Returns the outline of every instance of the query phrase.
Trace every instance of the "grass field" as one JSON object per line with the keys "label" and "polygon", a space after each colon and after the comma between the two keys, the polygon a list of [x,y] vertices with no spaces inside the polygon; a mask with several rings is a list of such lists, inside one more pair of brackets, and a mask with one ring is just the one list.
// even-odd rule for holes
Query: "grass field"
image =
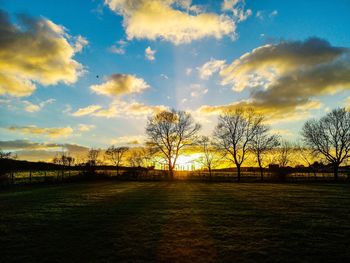
{"label": "grass field", "polygon": [[322,184],[255,184],[180,182],[100,182],[61,185],[55,186],[23,186],[0,191],[0,262],[37,262],[42,261],[59,262],[114,262],[118,261],[207,262],[282,262],[350,262],[350,185]]}

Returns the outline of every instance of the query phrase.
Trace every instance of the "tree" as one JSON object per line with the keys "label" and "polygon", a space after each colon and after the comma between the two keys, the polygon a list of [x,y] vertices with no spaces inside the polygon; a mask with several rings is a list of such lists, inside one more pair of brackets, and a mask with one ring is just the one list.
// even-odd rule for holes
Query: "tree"
{"label": "tree", "polygon": [[314,164],[317,163],[315,164],[319,163],[314,161],[314,156],[315,156],[312,151],[309,147],[307,147],[299,142],[295,145],[295,149],[297,154],[298,159],[303,163],[305,163],[308,167],[308,168],[312,170],[314,176],[316,179],[317,173],[317,172],[316,168]]}
{"label": "tree", "polygon": [[287,167],[287,166],[291,161],[291,157],[293,149],[293,147],[291,143],[285,140],[283,140],[280,145],[280,146],[277,150],[277,161],[280,167]]}
{"label": "tree", "polygon": [[17,157],[17,155],[12,153],[13,152],[5,152],[0,149],[0,159],[16,159]]}
{"label": "tree", "polygon": [[128,159],[128,161],[131,167],[147,167],[149,163],[151,154],[148,148],[144,147],[139,147],[141,148],[133,148],[130,152]]}
{"label": "tree", "polygon": [[163,157],[166,161],[168,165],[169,177],[174,178],[174,168],[180,153],[185,147],[193,144],[197,138],[197,134],[200,128],[200,124],[194,123],[192,116],[188,113],[183,111],[170,110],[172,111],[163,111],[149,118],[146,128],[146,133],[149,140],[147,144],[157,150]]}
{"label": "tree", "polygon": [[217,150],[207,136],[202,136],[198,141],[199,146],[201,147],[202,155],[198,158],[198,162],[208,169],[210,179],[212,179],[212,169],[216,167],[219,161],[222,157],[220,159],[220,157]]}
{"label": "tree", "polygon": [[254,154],[258,163],[260,171],[261,179],[262,182],[263,180],[263,159],[265,154],[269,152],[275,148],[279,146],[279,138],[277,135],[273,135],[269,134],[270,128],[266,125],[260,124],[257,129],[256,133],[252,140],[251,145],[251,150]]}
{"label": "tree", "polygon": [[112,146],[108,148],[105,153],[106,158],[110,161],[116,166],[117,172],[117,176],[119,176],[119,168],[123,160],[124,154],[130,149],[127,147],[118,147]]}
{"label": "tree", "polygon": [[338,174],[339,166],[349,158],[350,144],[350,112],[343,108],[338,108],[333,110],[323,117],[319,119],[313,119],[306,122],[303,127],[302,134],[305,144],[316,154],[323,156],[333,167],[334,176],[334,180],[338,180]]}
{"label": "tree", "polygon": [[97,165],[98,163],[98,158],[100,154],[100,149],[96,149],[92,148],[88,151],[87,158],[87,165],[88,165],[92,167]]}
{"label": "tree", "polygon": [[249,108],[247,109],[239,108],[232,111],[227,111],[219,116],[218,123],[214,131],[214,137],[215,137],[217,146],[221,149],[225,151],[231,161],[236,165],[237,169],[237,178],[240,182],[241,174],[241,167],[243,163],[247,157],[249,148],[251,143],[257,132],[259,127],[263,121],[263,117],[255,112],[253,109]]}

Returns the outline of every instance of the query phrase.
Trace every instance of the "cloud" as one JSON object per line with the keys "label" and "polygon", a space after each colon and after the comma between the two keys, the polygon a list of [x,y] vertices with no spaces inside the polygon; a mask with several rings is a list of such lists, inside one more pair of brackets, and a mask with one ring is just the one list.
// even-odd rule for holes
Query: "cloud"
{"label": "cloud", "polygon": [[139,135],[133,136],[124,136],[118,137],[112,140],[111,143],[111,144],[116,145],[124,145],[133,146],[143,144],[146,140],[145,136]]}
{"label": "cloud", "polygon": [[40,102],[41,103],[35,104],[29,101],[23,101],[23,102],[25,106],[25,111],[33,113],[33,112],[37,112],[41,110],[42,110],[42,108],[49,104],[51,104],[55,102],[57,100],[53,99],[48,99],[48,100]]}
{"label": "cloud", "polygon": [[169,79],[169,77],[165,74],[160,74],[160,78],[161,77],[165,79]]}
{"label": "cloud", "polygon": [[[93,105],[86,107],[86,109],[91,108],[95,109],[88,112],[84,112],[84,115],[88,115],[98,117],[110,118],[121,117],[128,117],[126,118],[135,117],[143,117],[163,111],[168,109],[168,107],[161,105],[148,105],[134,101],[129,101],[115,100],[106,108],[98,107],[94,107],[98,105]],[[83,115],[78,115],[81,116]]]}
{"label": "cloud", "polygon": [[115,117],[121,117],[125,116],[130,117],[144,117],[146,116],[155,114],[168,109],[166,106],[160,105],[148,105],[141,103],[133,101],[134,102],[129,102],[117,100],[112,103],[107,109],[103,109],[92,114],[94,116],[110,118]]}
{"label": "cloud", "polygon": [[189,76],[191,75],[193,69],[191,68],[186,68],[186,75]]}
{"label": "cloud", "polygon": [[201,79],[207,79],[211,76],[216,72],[220,71],[224,66],[225,64],[225,60],[219,60],[211,59],[211,60],[207,62],[197,69],[199,71],[199,75]]}
{"label": "cloud", "polygon": [[121,55],[125,54],[125,47],[126,47],[128,43],[124,40],[120,40],[116,43],[119,45],[113,45],[107,50],[112,53]]}
{"label": "cloud", "polygon": [[247,106],[255,108],[278,119],[286,115],[283,114],[298,114],[302,115],[312,109],[318,109],[321,105],[316,97],[333,94],[345,90],[350,89],[350,49],[342,47],[335,47],[325,40],[317,38],[311,38],[304,41],[287,41],[276,44],[263,46],[255,49],[251,52],[245,54],[220,70],[223,85],[232,85],[234,91],[239,92],[247,89],[251,92],[248,99],[232,103],[227,105],[213,106],[205,105],[200,109],[204,112],[216,112],[223,109]]}
{"label": "cloud", "polygon": [[257,11],[255,16],[259,19],[262,20],[266,19],[264,18],[267,17],[271,19],[276,16],[278,15],[278,11],[276,10],[274,10],[269,13],[267,13],[267,11],[266,11],[261,10]]}
{"label": "cloud", "polygon": [[148,46],[145,50],[145,55],[146,59],[150,60],[151,61],[155,60],[155,56],[156,50],[152,50],[150,46]]}
{"label": "cloud", "polygon": [[224,0],[222,4],[222,10],[225,11],[231,11],[233,15],[233,16],[237,18],[239,22],[246,20],[248,17],[252,15],[252,10],[250,9],[245,10],[245,0]]}
{"label": "cloud", "polygon": [[190,93],[191,97],[198,97],[207,93],[208,91],[208,89],[204,87],[203,87],[199,84],[191,84],[190,87],[192,91]]}
{"label": "cloud", "polygon": [[160,39],[172,42],[177,45],[185,43],[189,43],[194,40],[198,40],[207,37],[214,37],[219,40],[224,36],[229,36],[234,37],[236,29],[236,19],[224,14],[220,15],[213,13],[204,13],[201,9],[191,5],[191,1],[175,0],[135,0],[131,1],[127,0],[105,0],[105,4],[112,10],[123,17],[123,24],[128,39],[144,39],[153,40]]}
{"label": "cloud", "polygon": [[142,78],[138,78],[134,75],[120,74],[114,74],[109,77],[103,84],[90,86],[90,89],[94,92],[98,94],[107,96],[116,97],[123,95],[135,93],[140,93],[149,88],[149,86]]}
{"label": "cloud", "polygon": [[68,34],[64,27],[60,26],[45,18],[35,18],[24,15],[17,16],[18,24],[12,24],[8,14],[4,11],[0,11],[0,95],[9,95],[19,97],[31,95],[35,91],[37,83],[45,86],[54,85],[60,82],[67,84],[71,84],[77,81],[78,77],[84,72],[83,66],[75,60],[73,58],[76,53],[81,51],[83,47],[87,44],[87,40],[81,36],[73,37]]}
{"label": "cloud", "polygon": [[23,134],[34,136],[40,135],[47,136],[51,138],[63,137],[67,137],[73,133],[73,129],[69,126],[65,127],[55,128],[46,128],[38,127],[34,125],[30,125],[32,126],[12,126],[8,128],[9,131],[22,133]]}
{"label": "cloud", "polygon": [[272,11],[269,15],[269,17],[273,17],[278,15],[278,11],[276,10]]}
{"label": "cloud", "polygon": [[72,113],[72,115],[77,117],[82,116],[89,115],[98,110],[102,108],[100,105],[89,105],[89,106],[82,108],[78,109],[76,112]]}
{"label": "cloud", "polygon": [[58,153],[67,152],[72,156],[76,158],[78,157],[85,156],[89,149],[88,147],[83,146],[75,144],[46,143],[44,142],[39,143],[27,140],[13,140],[11,141],[0,141],[0,149],[7,151],[12,151],[17,154],[19,159],[23,159],[31,161],[38,161],[40,160],[51,161],[54,156]]}
{"label": "cloud", "polygon": [[95,125],[80,124],[79,123],[78,128],[77,130],[81,132],[86,132],[91,130],[95,128]]}

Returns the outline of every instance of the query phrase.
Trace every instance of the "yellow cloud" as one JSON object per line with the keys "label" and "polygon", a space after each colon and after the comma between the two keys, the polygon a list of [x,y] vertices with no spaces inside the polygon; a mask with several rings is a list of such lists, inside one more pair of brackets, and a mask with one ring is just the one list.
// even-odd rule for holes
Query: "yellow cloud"
{"label": "yellow cloud", "polygon": [[41,110],[42,108],[48,104],[55,102],[55,99],[48,99],[48,100],[40,102],[41,103],[35,104],[29,101],[23,101],[25,108],[24,106],[25,111],[33,113],[33,112],[37,112]]}
{"label": "yellow cloud", "polygon": [[122,95],[136,93],[140,93],[149,88],[149,86],[144,80],[133,75],[121,74],[115,74],[111,75],[105,83],[98,85],[94,85],[90,86],[90,89],[97,94],[111,96],[113,97]]}
{"label": "yellow cloud", "polygon": [[8,94],[15,97],[27,96],[33,93],[36,88],[36,84],[46,85],[54,85],[60,82],[68,84],[74,83],[84,70],[82,65],[72,58],[80,50],[87,44],[87,40],[80,36],[75,38],[67,34],[63,27],[55,24],[50,20],[43,18],[38,19],[22,15],[18,16],[19,26],[12,24],[7,13],[0,10],[0,95]]}
{"label": "yellow cloud", "polygon": [[52,138],[61,137],[66,137],[72,134],[73,133],[73,129],[69,126],[60,128],[43,128],[32,125],[30,126],[24,126],[20,127],[16,126],[9,127],[8,130],[15,132],[18,132],[29,135],[42,135],[47,136]]}
{"label": "yellow cloud", "polygon": [[102,106],[96,105],[91,105],[85,108],[80,109],[76,112],[72,114],[75,116],[79,116],[88,115],[92,116],[108,118],[121,117],[144,117],[148,115],[154,114],[169,109],[163,105],[148,105],[134,101],[129,102],[120,100],[115,100],[110,104],[108,108],[102,108]]}
{"label": "yellow cloud", "polygon": [[79,123],[78,128],[77,130],[81,132],[85,132],[90,131],[90,130],[95,128],[95,125],[80,124]]}
{"label": "yellow cloud", "polygon": [[[214,37],[219,39],[225,36],[234,36],[236,29],[236,25],[235,20],[227,15],[219,15],[212,13],[203,13],[197,8],[191,8],[191,0],[184,4],[184,0],[136,0],[132,1],[124,0],[105,0],[106,5],[112,10],[124,17],[124,25],[128,39],[150,39],[148,40],[162,39],[176,44],[188,43],[194,40],[201,39],[205,37]],[[174,6],[178,6],[184,10],[174,8]]]}
{"label": "yellow cloud", "polygon": [[74,116],[78,116],[76,117],[81,116],[89,115],[94,112],[95,112],[100,109],[103,108],[99,105],[89,105],[89,106],[82,108],[79,109],[75,112],[71,114]]}
{"label": "yellow cloud", "polygon": [[216,114],[228,109],[233,109],[239,107],[252,107],[274,119],[281,119],[296,120],[308,116],[310,110],[321,108],[321,103],[317,99],[318,96],[333,94],[350,88],[350,49],[342,47],[335,47],[323,39],[316,38],[312,38],[304,41],[295,41],[283,42],[272,45],[267,45],[257,48],[235,60],[229,65],[225,65],[220,71],[223,85],[233,85],[233,90],[237,92],[244,90],[250,90],[250,98],[229,104],[213,106],[205,105],[198,110],[203,113]]}
{"label": "yellow cloud", "polygon": [[132,135],[130,136],[124,136],[118,137],[114,139],[112,139],[111,144],[116,145],[139,145],[145,142],[145,136],[141,135]]}

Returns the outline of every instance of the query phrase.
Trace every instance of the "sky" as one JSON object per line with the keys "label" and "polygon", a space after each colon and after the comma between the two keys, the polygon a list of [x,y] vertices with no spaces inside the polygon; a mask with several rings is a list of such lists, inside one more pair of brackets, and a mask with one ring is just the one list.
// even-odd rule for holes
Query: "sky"
{"label": "sky", "polygon": [[273,131],[290,140],[297,140],[303,123],[310,118],[318,118],[334,108],[349,106],[350,99],[350,0],[336,0],[331,2],[323,0],[295,0],[291,1],[269,0],[209,0],[205,1],[173,0],[66,0],[57,1],[37,0],[0,0],[0,149],[8,151],[17,151],[19,159],[38,160],[50,160],[57,151],[65,150],[78,153],[90,147],[105,148],[113,144],[135,146],[141,145],[145,138],[144,131],[148,116],[164,110],[173,108],[190,112],[196,121],[202,124],[201,134],[210,135],[216,125],[217,115],[224,110],[249,106],[264,114]]}

